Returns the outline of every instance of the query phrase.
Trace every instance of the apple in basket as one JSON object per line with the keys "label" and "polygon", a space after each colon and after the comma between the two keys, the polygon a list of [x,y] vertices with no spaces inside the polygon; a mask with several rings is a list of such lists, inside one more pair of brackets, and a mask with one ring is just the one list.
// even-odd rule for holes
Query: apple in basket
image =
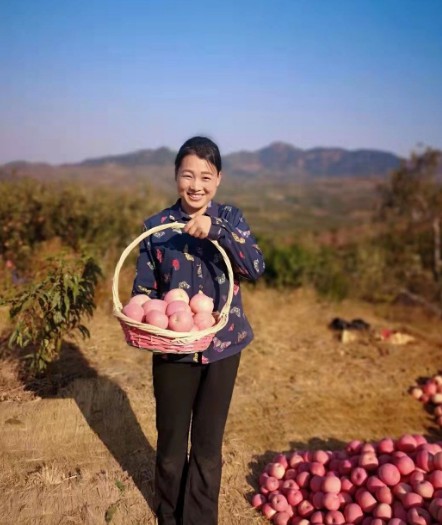
{"label": "apple in basket", "polygon": [[179,332],[190,332],[194,325],[192,313],[187,311],[179,310],[171,315],[168,319],[168,329]]}
{"label": "apple in basket", "polygon": [[192,312],[196,313],[203,312],[207,312],[212,313],[214,306],[214,302],[212,298],[206,295],[201,291],[200,291],[190,299],[190,305]]}
{"label": "apple in basket", "polygon": [[199,330],[203,330],[213,326],[216,322],[214,317],[213,316],[210,312],[199,312],[195,314],[194,313],[193,320],[195,325]]}
{"label": "apple in basket", "polygon": [[184,289],[178,288],[173,288],[175,289],[170,289],[164,296],[164,300],[168,303],[175,301],[183,301],[189,304],[190,299],[187,293]]}
{"label": "apple in basket", "polygon": [[182,310],[186,311],[191,312],[191,310],[189,304],[184,301],[178,300],[171,302],[167,304],[166,313],[167,317],[178,311]]}
{"label": "apple in basket", "polygon": [[142,307],[146,316],[149,311],[153,310],[157,310],[161,312],[161,313],[165,313],[166,312],[167,304],[164,300],[158,299],[152,299],[152,300],[145,302]]}
{"label": "apple in basket", "polygon": [[155,310],[150,310],[145,316],[145,320],[144,318],[145,323],[164,329],[168,328],[169,319],[167,315],[159,311],[154,309]]}
{"label": "apple in basket", "polygon": [[143,307],[139,304],[135,303],[130,303],[130,302],[122,308],[122,313],[128,317],[136,321],[140,322],[142,321],[145,314]]}
{"label": "apple in basket", "polygon": [[137,304],[142,305],[146,302],[150,300],[150,298],[148,295],[144,294],[137,294],[139,295],[135,295],[130,298],[129,303],[133,303]]}

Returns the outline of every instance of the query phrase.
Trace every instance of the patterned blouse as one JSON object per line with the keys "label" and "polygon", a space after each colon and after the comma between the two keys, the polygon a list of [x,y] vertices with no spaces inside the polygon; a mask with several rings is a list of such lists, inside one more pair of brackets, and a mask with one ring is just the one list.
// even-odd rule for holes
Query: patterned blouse
{"label": "patterned blouse", "polygon": [[[191,297],[200,290],[214,299],[214,311],[220,311],[225,304],[229,287],[225,263],[218,249],[208,239],[198,239],[180,230],[170,228],[151,235],[141,242],[136,274],[133,286],[132,295],[144,293],[153,298],[162,298],[167,291],[174,288],[184,288]],[[204,351],[191,354],[163,354],[164,359],[188,362],[210,363],[238,353],[253,340],[253,332],[243,310],[240,286],[240,277],[254,281],[262,274],[265,268],[263,256],[240,210],[234,206],[218,204],[212,201],[204,214],[211,218],[212,225],[208,237],[212,240],[217,240],[230,257],[234,275],[234,288],[228,322],[224,328],[217,332],[210,346]],[[183,211],[179,199],[174,205],[147,219],[144,224],[145,231],[164,223],[189,221],[190,217]]]}

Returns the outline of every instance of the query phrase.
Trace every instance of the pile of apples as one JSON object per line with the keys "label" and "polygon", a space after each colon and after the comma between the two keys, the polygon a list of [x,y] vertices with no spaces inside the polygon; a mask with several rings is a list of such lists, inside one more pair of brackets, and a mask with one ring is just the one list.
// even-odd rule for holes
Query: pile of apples
{"label": "pile of apples", "polygon": [[201,291],[190,297],[185,290],[179,288],[175,288],[170,290],[164,295],[163,299],[151,299],[145,294],[134,295],[122,309],[123,314],[132,319],[138,322],[145,323],[153,326],[178,332],[188,332],[204,330],[214,325],[216,320],[213,314],[214,304],[213,299],[206,295]]}
{"label": "pile of apples", "polygon": [[434,525],[442,523],[442,443],[428,443],[424,436],[406,434],[397,439],[385,438],[373,443],[354,440],[347,443],[343,450],[333,451],[320,450],[310,451],[295,451],[277,454],[265,467],[259,478],[260,490],[252,496],[252,505],[276,525],[347,525],[351,524],[370,525]]}
{"label": "pile of apples", "polygon": [[422,384],[411,387],[410,394],[416,399],[433,409],[437,424],[442,428],[442,375],[437,374],[425,380]]}

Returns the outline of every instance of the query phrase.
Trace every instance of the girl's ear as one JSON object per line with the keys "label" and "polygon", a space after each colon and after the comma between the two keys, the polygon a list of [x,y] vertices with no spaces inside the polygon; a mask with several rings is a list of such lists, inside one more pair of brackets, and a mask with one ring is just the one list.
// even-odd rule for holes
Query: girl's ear
{"label": "girl's ear", "polygon": [[220,185],[222,177],[223,173],[222,175],[222,171],[220,171],[217,176],[217,188]]}

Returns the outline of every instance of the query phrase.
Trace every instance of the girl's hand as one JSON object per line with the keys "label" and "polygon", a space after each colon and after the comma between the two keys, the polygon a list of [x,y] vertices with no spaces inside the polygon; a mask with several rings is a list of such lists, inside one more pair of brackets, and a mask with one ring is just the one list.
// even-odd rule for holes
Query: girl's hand
{"label": "girl's hand", "polygon": [[203,215],[199,215],[199,216],[192,218],[186,225],[183,229],[183,231],[194,237],[201,239],[207,238],[211,227],[211,220],[209,216]]}

